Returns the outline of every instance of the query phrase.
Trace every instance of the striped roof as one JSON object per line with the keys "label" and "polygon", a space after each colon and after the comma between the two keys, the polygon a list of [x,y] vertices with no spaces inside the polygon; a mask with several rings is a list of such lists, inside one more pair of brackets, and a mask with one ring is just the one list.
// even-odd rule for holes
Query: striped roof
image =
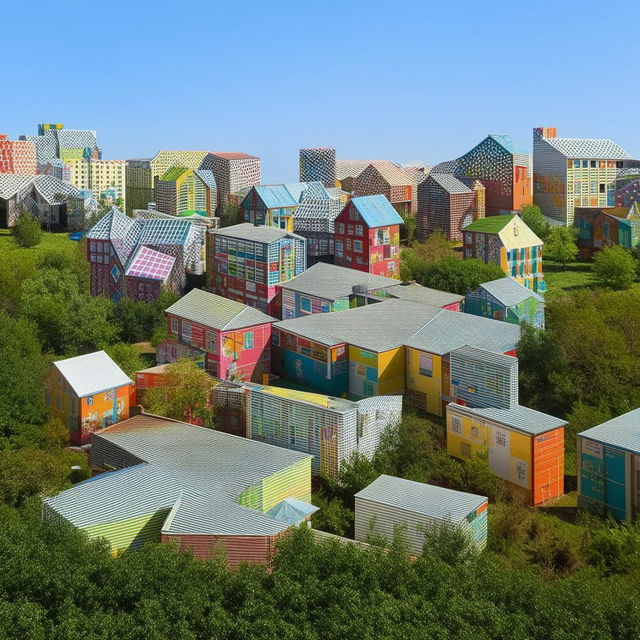
{"label": "striped roof", "polygon": [[238,499],[244,491],[258,486],[265,479],[311,456],[256,441],[152,415],[142,414],[94,434],[92,446],[105,448],[102,442],[113,444],[140,462],[124,469],[99,475],[45,500],[46,504],[77,527],[83,528],[126,520],[164,510],[168,511],[161,531],[170,534],[215,535],[274,535],[288,528],[289,524],[256,510],[239,505]]}
{"label": "striped roof", "polygon": [[[253,188],[268,209],[275,208],[284,208],[297,206],[299,202],[287,188],[284,184],[279,184],[275,185],[258,185]],[[250,197],[250,193],[245,197]]]}
{"label": "striped roof", "polygon": [[393,285],[384,288],[384,291],[395,298],[434,306],[443,307],[457,303],[464,299],[464,296],[434,289],[420,285],[416,283],[402,284],[396,280]]}
{"label": "striped roof", "polygon": [[79,398],[81,398],[99,393],[128,384],[133,384],[131,380],[110,357],[104,350],[58,361],[52,364],[61,374]]}
{"label": "striped roof", "polygon": [[579,437],[593,440],[608,445],[629,451],[634,453],[640,455],[640,407],[629,412],[582,432],[578,434]]}
{"label": "striped roof", "polygon": [[361,499],[394,507],[439,520],[458,522],[487,502],[487,497],[387,475],[381,475],[367,487],[355,494],[355,498]]}
{"label": "striped roof", "polygon": [[554,138],[544,138],[540,141],[548,144],[568,158],[575,158],[621,160],[633,159],[622,147],[612,141],[607,139]]}
{"label": "striped roof", "polygon": [[391,225],[398,225],[403,223],[402,218],[384,195],[378,194],[352,198],[349,204],[353,205],[364,220],[369,228],[373,228]]}
{"label": "striped roof", "polygon": [[473,193],[473,191],[452,174],[435,173],[431,172],[428,179],[433,179],[436,183],[448,193],[453,194]]}
{"label": "striped roof", "polygon": [[505,277],[484,283],[482,283],[479,287],[487,292],[506,307],[511,307],[519,304],[525,300],[533,298],[537,301],[542,302],[543,298],[535,292],[525,287],[509,277]]}
{"label": "striped roof", "polygon": [[193,289],[165,310],[167,314],[175,315],[193,322],[222,331],[234,330],[277,321],[276,319],[269,316],[257,309],[221,296],[198,289]]}
{"label": "striped roof", "polygon": [[263,226],[259,226],[249,223],[238,224],[213,230],[212,233],[222,236],[242,239],[257,242],[270,243],[286,237],[299,239],[302,240],[302,237],[290,232],[272,227]]}

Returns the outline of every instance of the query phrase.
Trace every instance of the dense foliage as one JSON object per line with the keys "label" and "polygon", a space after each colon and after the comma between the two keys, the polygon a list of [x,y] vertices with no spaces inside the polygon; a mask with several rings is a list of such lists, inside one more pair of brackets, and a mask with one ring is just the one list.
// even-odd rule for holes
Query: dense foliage
{"label": "dense foliage", "polygon": [[544,241],[548,236],[551,230],[550,224],[542,212],[539,206],[534,204],[530,204],[523,207],[520,214],[523,221],[538,237]]}
{"label": "dense foliage", "polygon": [[575,260],[578,254],[578,248],[576,242],[576,230],[572,228],[561,226],[555,226],[549,232],[546,238],[544,248],[544,257],[558,262],[566,268],[567,264]]}
{"label": "dense foliage", "polygon": [[29,210],[23,210],[18,216],[15,224],[12,230],[12,234],[16,242],[23,248],[28,248],[36,246],[40,241],[42,237],[42,231],[40,223],[36,217]]}
{"label": "dense foliage", "polygon": [[637,275],[637,265],[631,253],[621,246],[604,247],[594,257],[592,271],[597,280],[604,286],[619,290],[622,289],[628,289],[636,279]]}

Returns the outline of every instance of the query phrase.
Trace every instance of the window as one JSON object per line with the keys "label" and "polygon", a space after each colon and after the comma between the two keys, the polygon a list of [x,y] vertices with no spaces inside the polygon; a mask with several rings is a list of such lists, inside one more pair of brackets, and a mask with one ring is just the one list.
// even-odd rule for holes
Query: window
{"label": "window", "polygon": [[254,345],[254,333],[255,332],[251,331],[250,332],[246,332],[243,336],[243,348],[246,349],[252,349]]}
{"label": "window", "polygon": [[461,418],[458,416],[453,416],[452,419],[452,432],[456,433],[457,434],[462,434],[462,425]]}
{"label": "window", "polygon": [[178,319],[173,317],[171,319],[171,332],[175,334],[178,334]]}
{"label": "window", "polygon": [[363,236],[363,225],[356,225],[355,228],[355,235],[358,236]]}
{"label": "window", "polygon": [[215,354],[217,353],[217,336],[215,332],[211,331],[207,331],[206,336],[206,348],[208,352]]}
{"label": "window", "polygon": [[506,435],[504,432],[500,431],[497,430],[495,434],[495,439],[496,445],[503,447],[506,447],[507,442],[506,441]]}
{"label": "window", "polygon": [[433,360],[431,355],[427,355],[421,354],[419,357],[419,371],[420,375],[431,377],[433,376]]}
{"label": "window", "polygon": [[191,324],[188,322],[183,320],[182,323],[182,339],[187,342],[191,342]]}
{"label": "window", "polygon": [[338,226],[338,228],[337,232],[340,234],[344,234],[345,230],[345,226],[344,223],[340,223],[336,226]]}
{"label": "window", "polygon": [[591,168],[596,168],[597,164],[596,166],[596,162],[597,161],[593,160],[589,162],[591,163],[590,164]]}
{"label": "window", "polygon": [[354,250],[355,251],[359,253],[361,253],[363,249],[363,245],[362,241],[358,240],[354,240],[353,244]]}
{"label": "window", "polygon": [[305,312],[306,313],[311,313],[312,307],[312,302],[310,298],[306,297],[301,297],[300,301],[300,305],[301,311]]}
{"label": "window", "polygon": [[461,441],[460,446],[460,452],[463,457],[470,458],[471,456],[471,449],[470,444]]}
{"label": "window", "polygon": [[599,186],[599,193],[604,194],[605,192],[605,185],[604,183],[600,183]]}
{"label": "window", "polygon": [[347,238],[346,243],[346,247],[347,251],[351,251],[352,247],[352,243],[350,238]]}
{"label": "window", "polygon": [[471,429],[471,433],[472,437],[477,438],[478,436],[478,428],[474,426]]}

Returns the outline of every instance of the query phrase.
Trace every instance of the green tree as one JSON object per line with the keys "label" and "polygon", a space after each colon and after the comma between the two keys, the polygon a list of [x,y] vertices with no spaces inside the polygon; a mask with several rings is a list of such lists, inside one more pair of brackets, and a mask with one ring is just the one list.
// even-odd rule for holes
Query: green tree
{"label": "green tree", "polygon": [[42,448],[46,450],[58,450],[68,445],[69,441],[69,428],[58,418],[51,418],[45,422],[42,428],[42,436],[41,440]]}
{"label": "green tree", "polygon": [[403,220],[403,224],[401,226],[401,239],[406,241],[409,246],[413,244],[415,239],[417,227],[417,222],[415,214],[405,214],[401,216]]}
{"label": "green tree", "polygon": [[496,263],[485,263],[475,258],[462,260],[454,258],[446,258],[427,266],[426,273],[420,283],[425,286],[461,295],[465,295],[470,291],[474,290],[482,283],[505,277],[504,273]]}
{"label": "green tree", "polygon": [[534,204],[523,206],[520,215],[523,221],[538,237],[544,241],[549,235],[551,228],[550,224],[543,214],[539,206]]}
{"label": "green tree", "polygon": [[636,279],[636,263],[630,252],[620,246],[613,246],[604,248],[595,255],[593,262],[592,271],[597,279],[603,286],[618,290],[624,289],[628,289]]}
{"label": "green tree", "polygon": [[562,226],[554,226],[550,231],[545,242],[544,249],[544,256],[561,264],[565,270],[568,263],[574,261],[578,253],[578,248],[575,240],[576,236],[575,229]]}
{"label": "green tree", "polygon": [[39,221],[29,210],[23,210],[18,216],[12,231],[12,235],[19,246],[25,248],[30,248],[39,244],[42,238],[42,229]]}
{"label": "green tree", "polygon": [[126,374],[133,379],[135,372],[145,369],[150,365],[141,355],[140,351],[136,346],[123,342],[119,342],[109,346],[105,350],[107,353]]}
{"label": "green tree", "polygon": [[220,227],[227,227],[242,223],[244,220],[243,215],[243,211],[239,204],[229,201],[223,205],[220,215]]}

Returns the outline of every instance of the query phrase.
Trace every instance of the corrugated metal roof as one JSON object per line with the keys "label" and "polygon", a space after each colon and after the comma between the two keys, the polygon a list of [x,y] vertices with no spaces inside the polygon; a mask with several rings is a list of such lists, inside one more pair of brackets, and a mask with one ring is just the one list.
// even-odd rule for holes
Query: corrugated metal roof
{"label": "corrugated metal roof", "polygon": [[398,225],[403,223],[402,218],[384,195],[378,194],[379,195],[362,196],[354,198],[350,201],[360,214],[370,228],[392,225]]}
{"label": "corrugated metal roof", "polygon": [[543,298],[535,292],[525,287],[509,277],[506,277],[487,282],[481,284],[480,287],[490,294],[506,307],[511,307],[519,304],[523,301],[529,298],[533,298],[538,301],[543,301]]}
{"label": "corrugated metal roof", "polygon": [[511,136],[503,134],[490,134],[488,137],[494,140],[510,153],[514,155],[526,155],[530,153],[521,146],[514,142]]}
{"label": "corrugated metal roof", "polygon": [[96,352],[58,361],[53,363],[77,395],[81,398],[127,384],[133,384],[131,380],[109,356],[103,351]]}
{"label": "corrugated metal roof", "polygon": [[578,434],[579,437],[586,438],[608,445],[630,451],[636,454],[640,454],[640,407],[629,412],[582,432]]}
{"label": "corrugated metal roof", "polygon": [[428,179],[432,179],[446,191],[451,194],[474,193],[471,189],[459,180],[453,174],[435,173],[431,172]]}
{"label": "corrugated metal roof", "polygon": [[395,298],[435,306],[442,307],[459,302],[464,299],[464,296],[434,289],[420,285],[416,283],[406,284],[398,284],[397,281],[391,286],[385,288],[385,291]]}
{"label": "corrugated metal roof", "polygon": [[606,139],[543,138],[542,141],[548,144],[568,158],[587,158],[600,159],[621,160],[632,159],[632,157],[621,147],[613,141]]}
{"label": "corrugated metal roof", "polygon": [[482,496],[386,475],[382,475],[364,489],[354,495],[355,497],[395,507],[440,520],[448,520],[454,523],[461,520],[487,502],[487,497]]}
{"label": "corrugated metal roof", "polygon": [[[254,187],[255,191],[262,200],[267,209],[276,208],[284,208],[297,206],[299,202],[284,184],[276,185],[260,185]],[[247,194],[247,198],[251,194]]]}
{"label": "corrugated metal roof", "polygon": [[250,223],[243,223],[211,231],[217,235],[248,240],[257,242],[270,243],[285,237],[289,237],[299,239],[303,239],[302,237],[287,231],[265,226],[256,226]]}
{"label": "corrugated metal roof", "polygon": [[239,329],[256,325],[278,321],[257,309],[221,296],[198,289],[194,289],[166,309],[166,313],[176,315],[182,318],[222,331]]}
{"label": "corrugated metal roof", "polygon": [[466,406],[462,406],[455,403],[450,403],[449,406],[460,412],[466,413],[490,420],[532,435],[537,435],[566,425],[567,421],[521,405],[516,405],[509,409],[503,409],[491,407],[485,408],[473,408]]}

